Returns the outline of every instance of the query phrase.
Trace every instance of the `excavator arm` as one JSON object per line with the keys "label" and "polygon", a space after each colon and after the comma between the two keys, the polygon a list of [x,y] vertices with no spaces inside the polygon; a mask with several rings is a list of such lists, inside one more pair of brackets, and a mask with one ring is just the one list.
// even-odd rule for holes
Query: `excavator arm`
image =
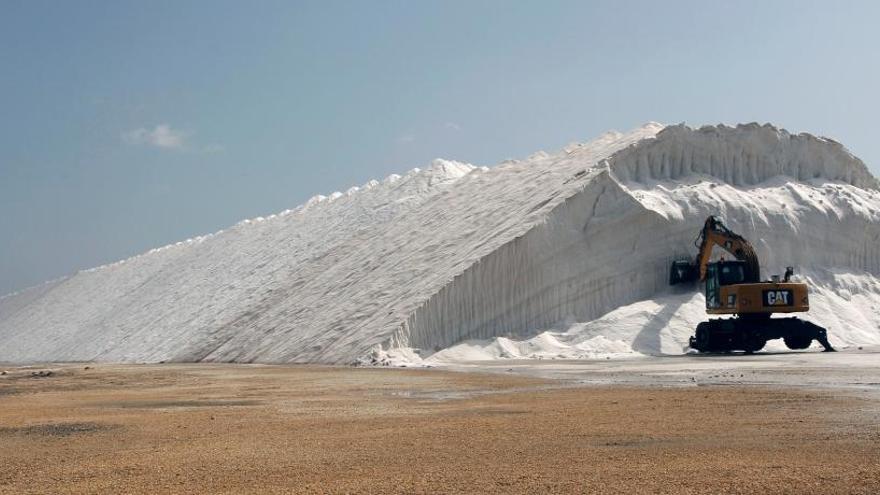
{"label": "excavator arm", "polygon": [[714,216],[709,216],[706,221],[700,235],[699,251],[695,263],[699,270],[699,280],[702,281],[706,279],[707,266],[710,260],[713,248],[717,246],[725,250],[737,259],[745,262],[745,283],[760,282],[760,267],[758,258],[752,246],[746,239],[727,228],[720,219]]}
{"label": "excavator arm", "polygon": [[699,249],[695,260],[678,260],[673,262],[670,274],[670,284],[674,285],[679,283],[705,280],[708,266],[713,249],[716,245],[737,259],[745,262],[744,271],[746,283],[760,281],[760,267],[758,258],[752,246],[746,239],[727,228],[721,220],[714,216],[709,216],[695,243]]}

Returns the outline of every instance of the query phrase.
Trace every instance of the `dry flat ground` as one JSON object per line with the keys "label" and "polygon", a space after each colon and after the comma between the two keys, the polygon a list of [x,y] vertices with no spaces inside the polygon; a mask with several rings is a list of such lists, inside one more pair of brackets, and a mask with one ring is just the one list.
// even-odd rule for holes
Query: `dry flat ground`
{"label": "dry flat ground", "polygon": [[833,391],[785,391],[769,388],[724,386],[661,388],[580,387],[524,376],[419,370],[221,365],[92,366],[72,365],[50,368],[11,368],[0,380],[0,493],[512,493],[880,493],[880,409],[876,397]]}

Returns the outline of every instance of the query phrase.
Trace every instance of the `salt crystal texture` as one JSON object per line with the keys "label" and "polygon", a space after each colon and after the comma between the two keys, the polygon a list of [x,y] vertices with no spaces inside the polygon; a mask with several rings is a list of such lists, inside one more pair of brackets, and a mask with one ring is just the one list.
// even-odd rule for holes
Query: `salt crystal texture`
{"label": "salt crystal texture", "polygon": [[811,312],[803,316],[828,328],[832,343],[841,346],[880,343],[880,190],[865,165],[835,141],[804,134],[793,135],[769,125],[711,126],[695,129],[650,123],[627,134],[610,132],[587,144],[572,144],[556,155],[540,152],[523,161],[508,161],[489,169],[444,160],[328,197],[317,195],[301,207],[127,260],[84,272],[0,299],[0,361],[202,361],[426,364],[471,359],[616,357],[641,353],[681,353],[695,324],[706,318],[700,293],[666,287],[671,260],[694,252],[693,240],[707,215],[720,215],[731,228],[753,241],[767,276],[793,264],[811,285]]}

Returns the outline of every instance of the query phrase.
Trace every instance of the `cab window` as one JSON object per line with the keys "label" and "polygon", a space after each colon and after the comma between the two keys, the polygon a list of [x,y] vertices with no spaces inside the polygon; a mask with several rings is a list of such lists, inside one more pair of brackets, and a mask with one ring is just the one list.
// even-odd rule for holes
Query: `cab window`
{"label": "cab window", "polygon": [[742,283],[745,278],[742,264],[736,263],[732,263],[728,264],[724,264],[720,265],[719,280],[719,285],[729,285]]}
{"label": "cab window", "polygon": [[708,267],[705,286],[706,308],[715,308],[720,306],[719,299],[719,290],[717,265],[711,263]]}

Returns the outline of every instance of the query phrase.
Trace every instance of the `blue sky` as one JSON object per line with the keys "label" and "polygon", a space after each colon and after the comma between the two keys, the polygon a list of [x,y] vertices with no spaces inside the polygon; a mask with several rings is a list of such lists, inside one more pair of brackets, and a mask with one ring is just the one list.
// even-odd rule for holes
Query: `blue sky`
{"label": "blue sky", "polygon": [[234,224],[240,219],[273,213],[296,205],[315,194],[344,189],[443,157],[485,165],[590,138],[608,129],[626,130],[651,120],[669,123],[772,122],[792,130],[828,135],[842,141],[876,173],[880,172],[880,142],[876,137],[880,81],[880,2],[736,1],[607,2],[393,1],[358,2],[81,1],[5,0],[0,9],[0,294]]}

